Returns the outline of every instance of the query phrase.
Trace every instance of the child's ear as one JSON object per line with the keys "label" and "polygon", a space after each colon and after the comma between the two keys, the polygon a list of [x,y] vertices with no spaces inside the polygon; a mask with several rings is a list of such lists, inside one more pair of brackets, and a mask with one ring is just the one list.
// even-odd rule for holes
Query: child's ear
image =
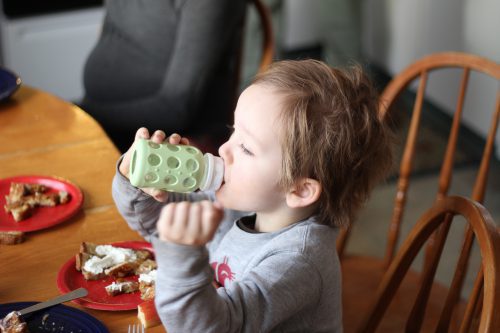
{"label": "child's ear", "polygon": [[305,207],[310,205],[316,202],[319,198],[322,190],[322,186],[317,180],[309,178],[303,178],[298,180],[294,186],[289,190],[286,196],[286,201],[288,206],[292,208],[296,208]]}

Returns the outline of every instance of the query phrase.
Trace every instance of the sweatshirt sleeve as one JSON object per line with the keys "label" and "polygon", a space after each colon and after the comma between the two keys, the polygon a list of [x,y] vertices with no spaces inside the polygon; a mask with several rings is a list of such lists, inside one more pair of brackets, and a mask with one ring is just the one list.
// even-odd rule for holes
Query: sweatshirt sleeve
{"label": "sweatshirt sleeve", "polygon": [[149,236],[156,231],[156,222],[162,207],[166,204],[157,201],[137,188],[133,187],[130,183],[127,178],[122,175],[117,171],[113,180],[112,189],[112,194],[116,207],[131,229],[138,231],[142,236],[149,240]]}
{"label": "sweatshirt sleeve", "polygon": [[208,261],[208,253],[204,247],[190,247],[161,241],[153,237],[153,243],[158,266],[155,303],[162,322],[169,333],[182,332],[266,332],[278,329],[280,324],[292,316],[299,315],[301,310],[318,304],[322,287],[321,277],[318,271],[310,261],[298,252],[282,252],[272,253],[249,272],[242,280],[233,283],[227,288],[223,287],[216,289],[212,286],[213,273]]}

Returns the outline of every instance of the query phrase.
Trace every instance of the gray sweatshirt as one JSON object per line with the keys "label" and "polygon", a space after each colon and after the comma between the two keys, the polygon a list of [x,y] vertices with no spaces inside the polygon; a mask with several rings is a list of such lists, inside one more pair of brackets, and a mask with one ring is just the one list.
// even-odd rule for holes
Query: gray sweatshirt
{"label": "gray sweatshirt", "polygon": [[[223,220],[213,240],[205,247],[186,246],[158,240],[155,224],[161,209],[165,204],[156,201],[131,185],[125,177],[117,173],[113,181],[113,196],[117,207],[132,229],[136,230],[153,244],[158,267],[155,303],[162,322],[169,333],[186,332],[342,332],[341,293],[341,276],[339,260],[335,248],[337,229],[316,223],[314,217],[294,224],[275,232],[257,233],[252,228],[256,215],[226,210]],[[195,193],[187,195],[170,193],[169,201],[214,199],[213,193]],[[213,279],[222,287],[214,288]]]}

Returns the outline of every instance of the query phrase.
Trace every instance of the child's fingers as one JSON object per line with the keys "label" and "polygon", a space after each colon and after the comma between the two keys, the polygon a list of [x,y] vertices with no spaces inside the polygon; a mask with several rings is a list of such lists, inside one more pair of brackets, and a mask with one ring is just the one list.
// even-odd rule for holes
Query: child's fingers
{"label": "child's fingers", "polygon": [[210,241],[213,237],[219,225],[222,220],[223,214],[223,210],[213,203],[209,201],[203,201],[199,203],[203,206],[201,220],[202,221],[201,230],[202,233],[206,239],[206,242]]}
{"label": "child's fingers", "polygon": [[138,129],[135,136],[135,140],[140,139],[149,139],[150,137],[149,130],[147,128],[143,127],[142,127]]}
{"label": "child's fingers", "polygon": [[185,242],[186,244],[195,245],[204,245],[203,238],[201,222],[202,212],[202,206],[197,202],[190,204],[189,209],[189,214],[185,233],[186,237]]}
{"label": "child's fingers", "polygon": [[165,132],[161,130],[156,130],[151,137],[151,141],[155,142],[156,143],[161,143],[165,140],[166,136]]}
{"label": "child's fingers", "polygon": [[174,213],[175,209],[175,203],[171,203],[162,208],[158,221],[157,225],[157,229],[159,234],[159,238],[164,241],[169,240],[169,234],[171,231],[173,220]]}
{"label": "child's fingers", "polygon": [[176,133],[172,133],[168,138],[168,143],[176,145],[178,144],[189,145],[189,139],[185,137],[182,137],[180,134]]}
{"label": "child's fingers", "polygon": [[154,194],[153,196],[155,199],[156,200],[160,202],[166,202],[168,198],[168,192],[161,190],[156,189]]}
{"label": "child's fingers", "polygon": [[190,202],[179,202],[174,205],[174,208],[169,237],[171,241],[182,244],[185,243],[186,231],[186,226],[188,219],[189,206]]}
{"label": "child's fingers", "polygon": [[160,202],[166,202],[168,198],[168,192],[159,189],[151,188],[141,188],[142,191],[147,194],[151,196],[156,200]]}
{"label": "child's fingers", "polygon": [[184,202],[170,203],[162,209],[157,225],[159,236],[161,240],[168,241],[180,244],[196,246],[203,246],[211,240],[221,221],[223,213],[221,209],[213,205],[210,201],[193,202]]}
{"label": "child's fingers", "polygon": [[162,210],[162,219],[164,222],[164,226],[170,228],[172,227],[174,214],[175,212],[176,204],[174,203],[173,203],[166,205]]}
{"label": "child's fingers", "polygon": [[174,133],[169,136],[168,141],[171,144],[177,144],[181,143],[182,138],[178,133]]}
{"label": "child's fingers", "polygon": [[222,213],[223,211],[223,207],[221,203],[217,201],[214,201],[213,203],[214,207],[215,207],[221,211]]}
{"label": "child's fingers", "polygon": [[127,178],[129,177],[129,174],[130,162],[133,148],[136,140],[142,138],[146,139],[149,138],[149,132],[147,128],[143,127],[140,127],[136,132],[135,136],[134,141],[125,154],[119,167],[119,172]]}

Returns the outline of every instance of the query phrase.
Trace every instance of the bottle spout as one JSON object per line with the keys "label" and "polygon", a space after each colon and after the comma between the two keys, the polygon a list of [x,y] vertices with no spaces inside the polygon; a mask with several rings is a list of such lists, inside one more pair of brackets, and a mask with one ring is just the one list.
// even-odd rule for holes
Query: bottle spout
{"label": "bottle spout", "polygon": [[205,191],[215,191],[221,187],[223,181],[224,175],[224,163],[221,157],[215,156],[210,153],[207,153],[204,155],[206,163],[206,167],[204,180],[200,186],[200,190]]}

